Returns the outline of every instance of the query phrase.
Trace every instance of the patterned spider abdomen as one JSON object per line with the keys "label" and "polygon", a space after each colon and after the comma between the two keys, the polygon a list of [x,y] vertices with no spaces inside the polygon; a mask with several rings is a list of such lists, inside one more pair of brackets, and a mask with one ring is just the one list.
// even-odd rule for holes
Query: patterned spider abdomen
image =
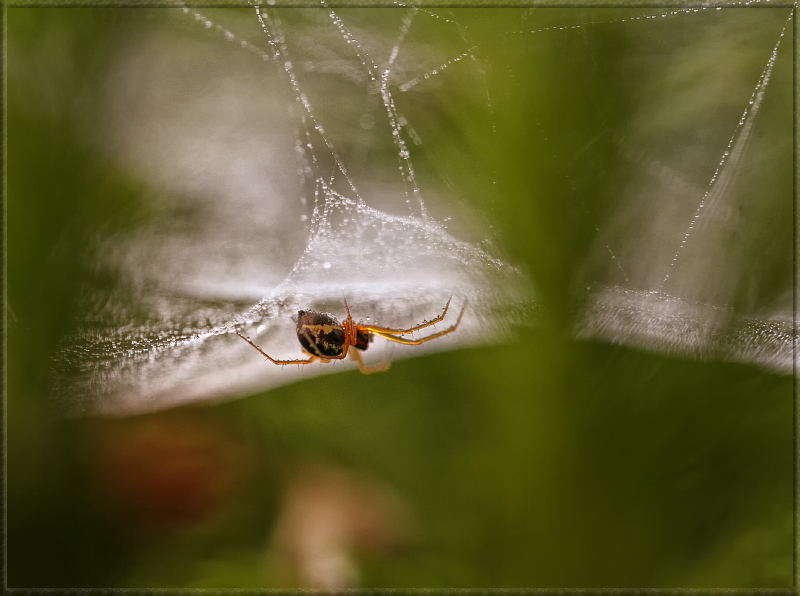
{"label": "patterned spider abdomen", "polygon": [[327,313],[300,310],[298,314],[297,331],[298,338],[304,350],[311,355],[324,359],[336,358],[343,354],[345,343],[345,335],[344,330],[335,317]]}

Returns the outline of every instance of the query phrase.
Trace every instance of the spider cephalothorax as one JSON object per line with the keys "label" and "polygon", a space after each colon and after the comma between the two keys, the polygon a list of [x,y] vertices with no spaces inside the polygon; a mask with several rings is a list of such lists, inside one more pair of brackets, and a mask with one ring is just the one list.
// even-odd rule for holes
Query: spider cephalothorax
{"label": "spider cephalothorax", "polygon": [[275,364],[306,364],[318,359],[323,362],[345,358],[351,346],[356,349],[349,352],[358,362],[362,372],[369,373],[387,369],[390,363],[387,359],[381,366],[366,367],[357,351],[366,350],[376,335],[393,342],[410,345],[417,345],[455,331],[459,324],[466,308],[465,302],[455,324],[444,330],[416,340],[401,337],[442,321],[446,315],[450,304],[449,299],[440,316],[416,326],[406,329],[399,329],[354,323],[345,299],[344,303],[347,313],[347,319],[341,324],[335,316],[329,313],[306,310],[299,311],[297,321],[297,335],[302,348],[311,357],[304,360],[276,360],[269,356],[248,338],[236,332],[241,337],[268,359]]}

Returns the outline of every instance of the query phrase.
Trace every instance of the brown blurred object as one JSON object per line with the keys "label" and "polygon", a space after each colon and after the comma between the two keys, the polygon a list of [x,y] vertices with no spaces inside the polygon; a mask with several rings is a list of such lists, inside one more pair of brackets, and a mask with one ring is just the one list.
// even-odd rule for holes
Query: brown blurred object
{"label": "brown blurred object", "polygon": [[356,587],[360,582],[360,572],[356,560],[356,556],[386,556],[408,546],[417,532],[409,508],[391,488],[379,482],[327,464],[315,463],[304,466],[288,483],[281,512],[268,554],[275,566],[274,572],[283,587],[300,587],[332,590]]}
{"label": "brown blurred object", "polygon": [[243,456],[245,445],[231,424],[209,412],[193,409],[176,409],[156,414],[116,420],[97,420],[88,434],[88,451],[89,467],[99,505],[125,528],[134,531],[172,532],[202,521],[212,515],[236,490],[241,483],[249,458]]}

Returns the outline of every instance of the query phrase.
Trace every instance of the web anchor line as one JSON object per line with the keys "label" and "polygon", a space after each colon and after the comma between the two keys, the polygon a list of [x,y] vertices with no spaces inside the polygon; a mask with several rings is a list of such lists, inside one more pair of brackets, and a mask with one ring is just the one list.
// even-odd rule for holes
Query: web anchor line
{"label": "web anchor line", "polygon": [[308,98],[302,90],[296,77],[292,63],[288,58],[288,53],[285,47],[279,47],[272,32],[275,26],[266,10],[262,10],[260,5],[254,3],[250,0],[249,2],[254,8],[259,22],[266,36],[276,58],[281,60],[283,67],[289,78],[290,83],[295,94],[295,100],[303,106],[315,129],[322,139],[334,161],[338,170],[342,173],[360,203],[365,203],[332,143],[327,137],[324,127],[319,122],[313,112]]}
{"label": "web anchor line", "polygon": [[[634,17],[605,21],[596,21],[574,25],[545,27],[540,29],[527,31],[532,34],[550,31],[556,31],[576,29],[599,25],[620,23],[634,21],[667,18],[682,14],[698,12],[702,10],[712,9],[717,7],[697,7],[699,8],[677,9],[663,13],[642,15]],[[483,44],[476,44],[457,56],[443,63],[439,66],[407,81],[398,87],[403,92],[407,91],[425,80],[437,75],[445,69],[469,57],[475,58],[473,52]],[[394,3],[400,6],[407,6],[401,2],[395,1]],[[432,16],[443,18],[428,11],[424,11]]]}
{"label": "web anchor line", "polygon": [[356,54],[362,63],[372,81],[380,83],[380,91],[383,103],[385,107],[392,131],[392,139],[398,153],[407,202],[410,202],[409,196],[408,185],[411,185],[411,192],[419,205],[420,213],[423,219],[428,219],[427,211],[418,186],[409,150],[402,136],[402,127],[405,120],[399,115],[390,90],[388,82],[391,69],[399,53],[400,44],[404,41],[417,12],[413,7],[403,19],[398,38],[391,51],[386,68],[381,71],[379,79],[376,74],[380,67],[363,48],[356,38],[325,0],[320,0],[322,5],[329,11],[330,18],[337,27],[347,43],[354,48]]}
{"label": "web anchor line", "polygon": [[758,112],[777,57],[777,53],[786,29],[791,19],[790,15],[783,28],[776,44],[742,115],[718,165],[702,197],[693,217],[670,263],[666,274],[659,287],[659,291],[663,291],[665,285],[669,279],[674,266],[707,205],[713,201],[719,193],[723,191],[730,177],[728,168],[733,168],[741,160],[750,138],[755,118]]}

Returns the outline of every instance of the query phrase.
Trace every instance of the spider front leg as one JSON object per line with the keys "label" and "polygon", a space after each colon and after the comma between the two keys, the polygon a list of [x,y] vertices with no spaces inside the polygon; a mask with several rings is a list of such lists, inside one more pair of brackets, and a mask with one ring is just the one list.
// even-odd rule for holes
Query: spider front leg
{"label": "spider front leg", "polygon": [[[376,334],[390,341],[406,345],[418,345],[437,338],[455,331],[460,323],[467,306],[466,300],[457,320],[454,325],[444,330],[416,340],[407,339],[391,333],[379,331],[375,331]],[[441,318],[443,318],[444,313]]]}
{"label": "spider front leg", "polygon": [[[432,320],[407,329],[399,329],[382,327],[365,325],[361,325],[362,328],[379,334],[405,335],[435,324],[443,320],[447,313],[452,299],[452,294],[447,302],[442,314]],[[459,315],[459,322],[461,317]],[[464,307],[466,307],[466,301]]]}
{"label": "spider front leg", "polygon": [[259,347],[255,344],[249,339],[238,332],[234,332],[249,344],[265,357],[275,364],[283,365],[288,364],[307,364],[313,362],[317,357],[312,355],[309,359],[305,360],[278,360],[274,359],[267,354]]}

